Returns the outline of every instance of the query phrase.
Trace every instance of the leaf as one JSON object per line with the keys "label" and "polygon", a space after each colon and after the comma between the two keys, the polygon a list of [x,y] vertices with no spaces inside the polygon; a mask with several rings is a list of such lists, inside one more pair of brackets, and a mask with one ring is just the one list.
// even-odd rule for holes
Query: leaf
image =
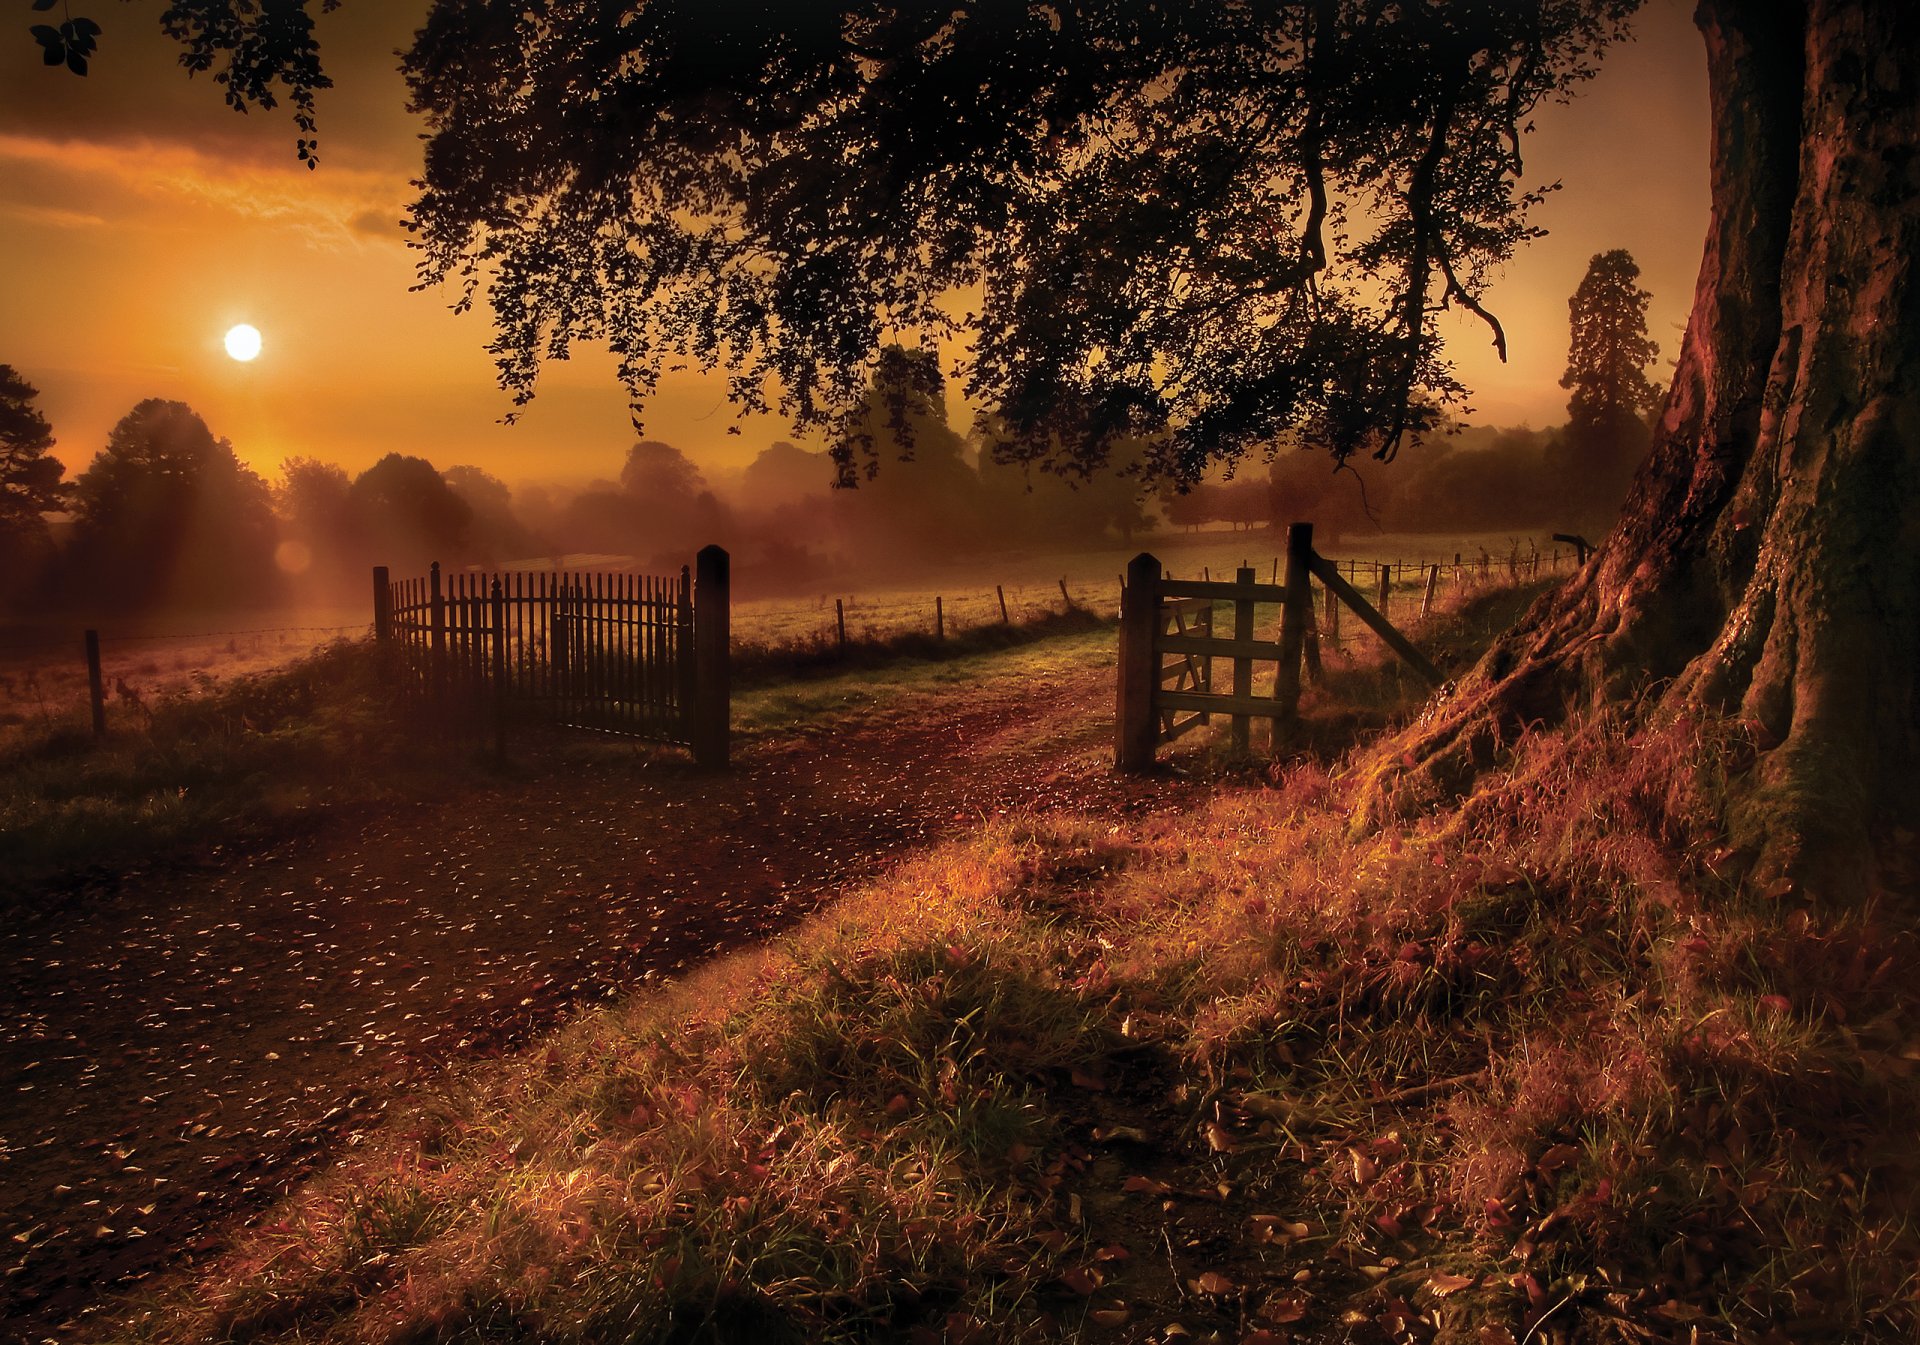
{"label": "leaf", "polygon": [[1469,1287],[1476,1282],[1476,1277],[1441,1272],[1430,1276],[1425,1286],[1437,1297],[1443,1298],[1458,1291]]}
{"label": "leaf", "polygon": [[1122,1191],[1126,1193],[1144,1193],[1162,1195],[1170,1193],[1173,1188],[1163,1181],[1142,1175],[1129,1176],[1123,1183]]}
{"label": "leaf", "polygon": [[1071,1268],[1059,1277],[1062,1284],[1075,1293],[1083,1297],[1089,1296],[1097,1290],[1105,1281],[1104,1273],[1091,1266]]}
{"label": "leaf", "polygon": [[1230,1131],[1217,1122],[1210,1122],[1205,1128],[1205,1135],[1209,1148],[1215,1153],[1229,1153],[1235,1150],[1237,1143]]}
{"label": "leaf", "polygon": [[1112,1307],[1092,1310],[1087,1314],[1091,1320],[1098,1325],[1106,1327],[1116,1327],[1125,1324],[1130,1318],[1130,1309],[1124,1306]]}
{"label": "leaf", "polygon": [[76,75],[83,76],[87,75],[87,58],[77,50],[69,50],[66,54],[66,65]]}
{"label": "leaf", "polygon": [[1310,1301],[1305,1294],[1296,1292],[1278,1295],[1268,1301],[1262,1309],[1263,1315],[1279,1324],[1291,1324],[1303,1320],[1307,1314]]}
{"label": "leaf", "polygon": [[1210,1295],[1223,1296],[1236,1292],[1237,1286],[1225,1275],[1217,1271],[1207,1271],[1190,1282],[1190,1287],[1197,1293]]}

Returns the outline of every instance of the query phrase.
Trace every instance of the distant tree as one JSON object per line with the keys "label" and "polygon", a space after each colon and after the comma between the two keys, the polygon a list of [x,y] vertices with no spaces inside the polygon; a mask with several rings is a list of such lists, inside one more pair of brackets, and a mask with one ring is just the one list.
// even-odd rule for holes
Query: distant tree
{"label": "distant tree", "polygon": [[1546,496],[1559,520],[1600,530],[1611,524],[1652,441],[1648,413],[1657,407],[1663,392],[1647,378],[1646,369],[1658,356],[1658,346],[1647,333],[1646,312],[1651,295],[1638,286],[1640,271],[1627,250],[1616,249],[1595,255],[1570,301],[1570,357],[1560,385],[1571,390],[1567,429],[1549,449],[1546,466],[1554,481]]}
{"label": "distant tree", "polygon": [[33,403],[39,392],[9,365],[0,364],[0,563],[17,570],[31,554],[43,552],[49,542],[44,514],[64,508],[71,490],[62,480],[65,469],[60,461],[47,455],[56,441],[43,414]]}
{"label": "distant tree", "polygon": [[287,459],[273,493],[283,542],[281,553],[284,567],[311,583],[338,584],[364,562],[350,496],[352,480],[342,466],[310,457],[298,456]]}
{"label": "distant tree", "polygon": [[1569,301],[1570,321],[1569,363],[1559,385],[1573,391],[1568,407],[1570,425],[1596,424],[1624,418],[1640,421],[1657,406],[1660,392],[1648,379],[1645,370],[1658,357],[1658,345],[1647,335],[1646,314],[1651,295],[1637,285],[1641,272],[1628,250],[1616,249],[1594,255],[1584,276]]}
{"label": "distant tree", "polygon": [[1281,449],[1267,464],[1267,501],[1271,524],[1282,528],[1295,521],[1313,522],[1317,546],[1332,547],[1345,537],[1366,536],[1380,531],[1379,512],[1390,496],[1389,474],[1360,464],[1339,464],[1320,448],[1310,445]]}
{"label": "distant tree", "polygon": [[797,503],[810,497],[826,496],[835,479],[836,469],[829,455],[823,452],[810,452],[784,440],[777,441],[761,452],[746,469],[741,482],[741,503],[751,510],[766,511]]}
{"label": "distant tree", "polygon": [[368,557],[399,572],[417,570],[436,560],[449,564],[467,561],[473,510],[449,486],[431,462],[419,457],[390,452],[354,480],[349,497]]}
{"label": "distant tree", "polygon": [[632,446],[622,467],[619,480],[621,487],[633,495],[651,501],[658,501],[663,508],[671,508],[691,502],[708,489],[704,475],[686,454],[672,445],[658,441],[641,441]]}
{"label": "distant tree", "polygon": [[76,525],[69,544],[70,574],[97,603],[137,606],[157,602],[215,606],[264,600],[279,589],[274,559],[277,535],[269,486],[259,475],[240,462],[228,440],[215,437],[198,414],[181,402],[147,398],[112,427],[106,446],[75,483]]}
{"label": "distant tree", "polygon": [[541,545],[516,514],[512,490],[503,480],[475,466],[456,465],[445,470],[442,475],[450,490],[469,507],[472,515],[468,538],[473,556],[484,563],[531,556],[541,550]]}
{"label": "distant tree", "polygon": [[883,350],[845,439],[832,450],[842,491],[834,499],[835,510],[856,549],[873,559],[932,558],[980,546],[983,495],[979,475],[965,459],[965,440],[948,424],[944,377],[934,352],[891,345]]}

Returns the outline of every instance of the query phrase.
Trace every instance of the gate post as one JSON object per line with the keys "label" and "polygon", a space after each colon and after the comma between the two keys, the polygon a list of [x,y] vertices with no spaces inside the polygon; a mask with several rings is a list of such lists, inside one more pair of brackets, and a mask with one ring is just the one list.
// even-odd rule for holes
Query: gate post
{"label": "gate post", "polygon": [[376,566],[372,569],[374,630],[376,642],[383,645],[390,642],[392,634],[392,613],[389,569],[385,566]]}
{"label": "gate post", "polygon": [[1275,681],[1275,698],[1280,704],[1282,715],[1276,726],[1276,734],[1297,719],[1301,682],[1302,655],[1314,623],[1310,582],[1310,563],[1312,555],[1312,523],[1296,522],[1289,525],[1286,540],[1285,590],[1282,605],[1279,645],[1281,651]]}
{"label": "gate post", "polygon": [[1122,595],[1116,692],[1116,769],[1136,774],[1151,769],[1159,737],[1153,703],[1159,665],[1153,649],[1158,623],[1160,562],[1149,553],[1141,553],[1129,563]]}
{"label": "gate post", "polygon": [[725,767],[729,761],[730,675],[730,560],[726,549],[711,544],[697,553],[694,599],[694,627],[695,693],[692,747],[695,760],[704,767]]}

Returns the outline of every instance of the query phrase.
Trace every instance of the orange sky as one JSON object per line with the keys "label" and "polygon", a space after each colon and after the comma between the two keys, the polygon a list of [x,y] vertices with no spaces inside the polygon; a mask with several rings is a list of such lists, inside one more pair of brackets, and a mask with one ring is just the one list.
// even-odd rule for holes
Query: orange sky
{"label": "orange sky", "polygon": [[[70,472],[83,468],[115,421],[144,396],[184,400],[270,478],[288,455],[316,455],[358,470],[392,449],[421,454],[443,467],[470,462],[511,480],[612,476],[634,436],[610,360],[583,355],[545,369],[539,396],[516,427],[497,424],[509,404],[493,383],[485,313],[449,314],[450,293],[408,293],[414,265],[397,226],[420,155],[393,55],[425,10],[425,0],[355,0],[319,22],[324,57],[338,87],[320,98],[322,166],[312,173],[293,159],[291,120],[279,113],[232,114],[206,78],[190,80],[173,65],[175,48],[155,34],[158,0],[122,6],[93,0],[105,33],[89,79],[43,68],[25,30],[0,42],[0,354],[38,387]],[[1551,234],[1512,263],[1488,299],[1510,334],[1511,364],[1497,365],[1477,322],[1452,323],[1453,349],[1483,423],[1554,423],[1563,418],[1568,299],[1593,252],[1624,246],[1639,260],[1664,367],[1676,352],[1706,229],[1706,88],[1701,46],[1680,0],[1651,0],[1634,44],[1619,50],[1574,105],[1544,110],[1528,149],[1531,181],[1566,184],[1535,217]],[[786,430],[775,420],[746,421],[736,438],[718,378],[670,377],[646,415],[648,436],[678,444],[710,471],[737,468]],[[226,358],[221,337],[242,320],[263,331],[265,352],[250,366]]]}

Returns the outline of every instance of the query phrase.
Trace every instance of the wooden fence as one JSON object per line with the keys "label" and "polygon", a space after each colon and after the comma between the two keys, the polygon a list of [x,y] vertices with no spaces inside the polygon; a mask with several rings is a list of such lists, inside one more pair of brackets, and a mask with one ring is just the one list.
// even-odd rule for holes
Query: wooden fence
{"label": "wooden fence", "polygon": [[[1311,524],[1297,523],[1288,528],[1284,583],[1260,583],[1253,568],[1241,568],[1232,582],[1164,578],[1160,560],[1145,552],[1129,563],[1122,594],[1116,705],[1116,765],[1127,772],[1149,769],[1159,745],[1218,714],[1229,715],[1231,748],[1246,751],[1253,718],[1273,720],[1278,734],[1297,719],[1302,672],[1317,678],[1320,662],[1311,584],[1315,578],[1325,587],[1330,628],[1337,633],[1337,601],[1347,607],[1391,649],[1434,686],[1446,679],[1342,574],[1341,566],[1313,552]],[[1280,607],[1278,639],[1256,639],[1256,607],[1262,603]],[[1255,665],[1269,660],[1276,665],[1271,695],[1254,695]],[[1231,663],[1231,685],[1227,691],[1214,690],[1213,662],[1218,658]],[[1423,614],[1431,609],[1440,566],[1425,567]],[[1232,634],[1214,632],[1214,608],[1231,603]],[[1393,579],[1392,567],[1378,567],[1383,599]]]}
{"label": "wooden fence", "polygon": [[437,714],[472,725],[491,725],[496,751],[504,754],[508,720],[528,716],[553,724],[687,746],[702,765],[725,765],[729,756],[729,557],[722,548],[710,546],[676,576],[575,572],[443,575],[437,562],[425,578],[390,581],[386,566],[374,569],[375,636],[390,651],[387,667],[402,693]]}

